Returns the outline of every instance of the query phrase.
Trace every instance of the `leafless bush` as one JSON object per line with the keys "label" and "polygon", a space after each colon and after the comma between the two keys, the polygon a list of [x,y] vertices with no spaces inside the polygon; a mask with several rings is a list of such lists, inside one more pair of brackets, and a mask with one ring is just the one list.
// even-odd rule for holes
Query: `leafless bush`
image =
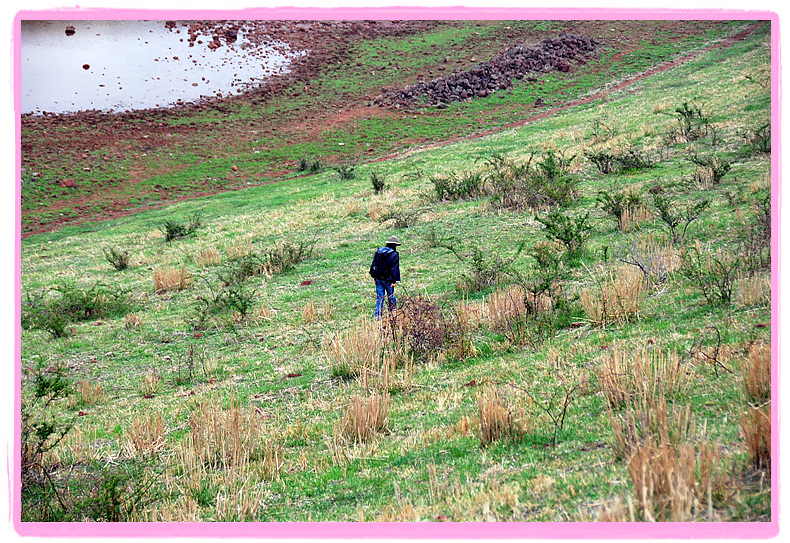
{"label": "leafless bush", "polygon": [[420,360],[424,360],[441,353],[446,353],[457,358],[464,358],[473,354],[474,350],[469,335],[469,324],[453,309],[448,309],[438,302],[423,295],[412,296],[403,294],[398,301],[399,307],[386,322],[391,337],[404,341],[410,353]]}

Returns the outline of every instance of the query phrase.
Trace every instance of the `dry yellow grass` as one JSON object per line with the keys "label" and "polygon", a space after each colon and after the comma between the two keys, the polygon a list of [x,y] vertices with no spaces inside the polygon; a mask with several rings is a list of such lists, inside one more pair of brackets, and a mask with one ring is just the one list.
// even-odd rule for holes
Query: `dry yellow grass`
{"label": "dry yellow grass", "polygon": [[633,266],[624,265],[613,271],[600,280],[593,286],[582,291],[580,299],[587,318],[592,324],[604,326],[617,323],[627,322],[638,318],[641,307],[648,290],[648,285],[644,275],[641,271]]}
{"label": "dry yellow grass", "polygon": [[374,438],[377,433],[385,429],[387,425],[390,403],[390,394],[373,394],[366,397],[355,395],[351,397],[341,422],[341,431],[343,436],[357,443],[369,441]]}
{"label": "dry yellow grass", "polygon": [[618,458],[626,459],[644,442],[652,439],[660,445],[676,446],[680,444],[693,441],[697,429],[690,405],[681,406],[676,404],[670,409],[664,396],[658,395],[638,396],[623,412],[611,410],[608,415],[613,434],[613,450]]}
{"label": "dry yellow grass", "polygon": [[618,407],[629,403],[638,396],[646,397],[657,396],[675,397],[679,394],[685,393],[690,389],[692,382],[692,375],[687,364],[682,363],[676,352],[666,352],[654,345],[627,346],[619,341],[611,347],[610,352],[603,356],[597,370],[597,375],[600,386],[611,407]]}
{"label": "dry yellow grass", "polygon": [[657,442],[651,439],[639,445],[628,460],[628,469],[634,488],[637,502],[646,521],[685,522],[702,519],[708,511],[712,518],[712,508],[711,497],[715,486],[717,491],[723,487],[723,479],[718,469],[719,457],[716,446],[708,442],[702,442],[697,449],[693,443],[684,443],[678,446]]}
{"label": "dry yellow grass", "polygon": [[653,217],[652,211],[646,206],[639,206],[635,207],[628,207],[624,209],[619,221],[619,227],[622,232],[632,232],[640,229],[641,225],[646,222],[649,222]]}
{"label": "dry yellow grass", "polygon": [[126,447],[127,452],[130,457],[134,457],[138,455],[148,455],[156,453],[162,450],[165,445],[165,429],[161,413],[156,413],[146,413],[145,415],[135,418],[127,428],[126,433],[127,442]]}
{"label": "dry yellow grass", "polygon": [[528,420],[522,407],[509,405],[504,396],[503,392],[491,387],[487,387],[477,397],[480,438],[481,445],[485,446],[501,439],[510,439],[518,442],[528,430]]}
{"label": "dry yellow grass", "polygon": [[739,306],[744,307],[750,307],[770,305],[771,299],[771,279],[770,274],[758,274],[739,278],[736,284],[736,299]]}
{"label": "dry yellow grass", "polygon": [[183,265],[178,268],[166,268],[154,270],[154,274],[153,278],[156,292],[179,291],[186,289],[192,285],[192,278]]}
{"label": "dry yellow grass", "polygon": [[757,469],[771,470],[771,405],[770,403],[756,407],[747,406],[741,416],[741,430],[751,466]]}
{"label": "dry yellow grass", "polygon": [[323,343],[323,351],[335,374],[343,374],[355,377],[362,375],[365,369],[378,367],[384,354],[384,339],[381,328],[378,324],[367,319],[360,319],[353,326],[334,338],[325,337]]}
{"label": "dry yellow grass", "polygon": [[494,330],[505,330],[511,327],[512,324],[522,319],[526,316],[527,310],[523,291],[518,287],[511,287],[495,291],[487,298],[487,314],[488,320]]}
{"label": "dry yellow grass", "polygon": [[76,386],[76,393],[69,396],[67,404],[73,409],[79,406],[92,406],[104,402],[106,397],[103,385],[99,382],[85,381],[79,381]]}
{"label": "dry yellow grass", "polygon": [[763,343],[750,344],[747,357],[744,364],[743,377],[744,387],[748,401],[757,403],[768,402],[771,398],[771,365],[772,361],[770,345]]}
{"label": "dry yellow grass", "polygon": [[134,313],[130,313],[124,316],[124,324],[127,329],[139,328],[142,324],[142,320],[140,316]]}
{"label": "dry yellow grass", "polygon": [[194,257],[194,261],[197,266],[203,268],[219,265],[221,262],[221,254],[215,247],[206,247],[197,252]]}
{"label": "dry yellow grass", "polygon": [[230,244],[225,247],[225,254],[228,259],[231,260],[242,258],[252,254],[252,237],[247,235],[248,236],[240,236],[234,239]]}

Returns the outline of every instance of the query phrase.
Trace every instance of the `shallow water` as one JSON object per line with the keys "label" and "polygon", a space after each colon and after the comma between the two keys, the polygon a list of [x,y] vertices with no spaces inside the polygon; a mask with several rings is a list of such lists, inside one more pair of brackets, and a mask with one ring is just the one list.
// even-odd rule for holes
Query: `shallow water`
{"label": "shallow water", "polygon": [[[208,45],[212,38],[207,35],[190,47],[189,33],[181,20],[174,29],[168,29],[163,21],[59,21],[22,21],[20,37],[20,89],[21,113],[70,113],[87,110],[122,111],[164,107],[182,102],[194,102],[205,98],[231,95],[242,91],[249,85],[266,77],[286,71],[292,53],[281,43],[254,47],[241,31],[236,41],[213,50]],[[74,28],[73,34],[66,31],[69,26]]]}

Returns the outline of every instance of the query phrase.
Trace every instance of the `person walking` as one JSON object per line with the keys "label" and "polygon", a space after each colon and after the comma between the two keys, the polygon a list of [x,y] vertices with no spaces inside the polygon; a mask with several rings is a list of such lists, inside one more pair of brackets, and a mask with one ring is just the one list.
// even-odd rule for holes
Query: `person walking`
{"label": "person walking", "polygon": [[377,249],[374,255],[369,272],[370,276],[374,279],[377,296],[374,317],[378,320],[380,319],[385,298],[387,299],[388,305],[388,310],[390,313],[397,308],[397,301],[394,292],[394,288],[397,282],[400,281],[399,258],[399,254],[397,248],[402,242],[395,236],[390,237],[385,246]]}

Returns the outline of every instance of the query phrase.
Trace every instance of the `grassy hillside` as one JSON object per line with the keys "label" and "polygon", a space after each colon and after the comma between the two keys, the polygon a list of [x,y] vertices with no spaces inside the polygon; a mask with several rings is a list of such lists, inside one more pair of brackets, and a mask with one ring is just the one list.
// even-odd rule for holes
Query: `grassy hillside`
{"label": "grassy hillside", "polygon": [[[771,521],[770,464],[770,225],[770,35],[768,26],[725,51],[714,51],[596,100],[494,135],[405,153],[393,159],[329,169],[102,222],[29,237],[22,241],[22,361],[23,431],[23,520],[240,521],[551,521],[628,520]],[[381,323],[373,322],[374,288],[367,271],[373,253],[391,234],[401,237],[402,283],[396,290],[401,310]],[[328,148],[312,148],[310,154],[322,159]],[[468,105],[450,105],[461,119]]]}

